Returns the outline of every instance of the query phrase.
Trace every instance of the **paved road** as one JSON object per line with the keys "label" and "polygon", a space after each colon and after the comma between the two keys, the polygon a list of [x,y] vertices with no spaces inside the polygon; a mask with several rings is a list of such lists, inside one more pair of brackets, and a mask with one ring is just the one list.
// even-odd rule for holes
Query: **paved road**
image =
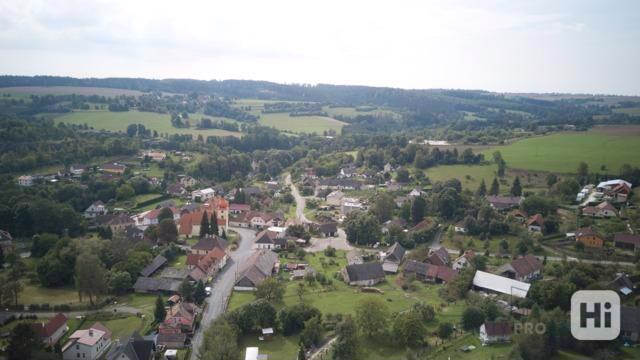
{"label": "paved road", "polygon": [[292,194],[296,202],[296,213],[297,219],[303,223],[308,223],[312,222],[305,217],[304,210],[306,206],[306,202],[299,192],[296,186],[292,183],[290,174],[287,174],[285,178],[285,184],[289,186]]}
{"label": "paved road", "polygon": [[237,274],[252,252],[252,247],[255,236],[255,231],[249,229],[239,228],[231,228],[240,235],[241,240],[237,249],[231,253],[231,257],[226,266],[216,277],[211,285],[212,289],[212,295],[206,298],[207,305],[201,321],[201,325],[194,335],[192,342],[192,352],[191,359],[197,359],[198,352],[202,344],[203,333],[211,323],[215,319],[225,312],[236,278]]}

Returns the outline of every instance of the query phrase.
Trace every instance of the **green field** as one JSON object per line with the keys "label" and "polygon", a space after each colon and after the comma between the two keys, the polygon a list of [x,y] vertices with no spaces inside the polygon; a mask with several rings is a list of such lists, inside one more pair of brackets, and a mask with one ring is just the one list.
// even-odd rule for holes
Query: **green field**
{"label": "green field", "polygon": [[314,133],[321,134],[325,131],[332,130],[339,134],[342,128],[346,123],[340,121],[329,117],[317,116],[306,116],[292,117],[285,113],[274,113],[272,114],[260,114],[259,122],[263,125],[273,127],[279,130],[289,131],[297,133]]}
{"label": "green field", "polygon": [[640,107],[637,107],[633,108],[619,108],[613,109],[613,112],[617,113],[621,113],[626,114],[632,116],[640,116]]}
{"label": "green field", "polygon": [[391,110],[381,109],[377,109],[369,111],[357,111],[355,107],[332,107],[326,106],[322,109],[330,116],[339,116],[354,117],[366,115],[382,116],[387,115],[392,116],[396,116],[397,114]]}
{"label": "green field", "polygon": [[[434,183],[438,181],[445,181],[454,178],[460,180],[464,189],[468,189],[474,191],[477,189],[483,179],[484,179],[488,189],[489,188],[493,180],[497,175],[497,165],[444,165],[427,169],[425,172],[427,177]],[[501,189],[507,191],[509,189]]]}
{"label": "green field", "polygon": [[132,90],[95,87],[56,86],[25,86],[23,87],[12,87],[0,88],[0,94],[5,93],[23,95],[68,95],[72,94],[83,95],[96,95],[108,97],[113,97],[121,95],[136,96],[143,94],[143,92]]}
{"label": "green field", "polygon": [[508,166],[512,168],[555,172],[562,173],[574,173],[581,161],[587,162],[592,172],[605,172],[601,167],[606,165],[606,171],[612,173],[618,173],[622,165],[626,163],[636,166],[640,166],[640,138],[638,132],[639,126],[629,126],[625,127],[603,127],[594,129],[587,132],[568,132],[530,138],[515,142],[507,146],[499,147],[484,151],[485,157],[490,158],[495,149],[500,151]]}
{"label": "green field", "polygon": [[[78,293],[72,288],[47,288],[39,286],[30,285],[25,283],[23,290],[19,293],[18,302],[25,305],[34,304],[48,304],[52,305],[67,304],[79,304]],[[84,299],[86,304],[89,299]]]}
{"label": "green field", "polygon": [[206,138],[208,136],[240,136],[240,133],[217,129],[198,130],[194,127],[188,128],[176,128],[171,125],[169,114],[163,114],[148,112],[129,111],[125,112],[93,111],[77,111],[54,118],[56,122],[62,122],[70,124],[85,124],[96,129],[100,129],[118,132],[125,132],[128,124],[142,124],[148,129],[155,130],[159,133],[178,134],[188,134],[195,137],[201,135]]}

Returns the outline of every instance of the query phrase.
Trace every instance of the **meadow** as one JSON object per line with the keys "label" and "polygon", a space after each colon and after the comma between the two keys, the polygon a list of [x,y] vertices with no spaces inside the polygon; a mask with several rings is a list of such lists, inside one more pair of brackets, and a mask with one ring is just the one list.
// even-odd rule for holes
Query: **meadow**
{"label": "meadow", "polygon": [[163,114],[148,112],[131,111],[123,112],[97,111],[75,111],[55,118],[55,122],[60,122],[79,125],[85,124],[96,129],[118,132],[125,132],[128,125],[133,124],[142,124],[148,129],[155,130],[159,133],[178,134],[187,134],[196,137],[201,134],[205,138],[208,136],[241,136],[241,133],[217,129],[212,129],[200,130],[194,127],[188,128],[176,128],[171,125],[169,114]]}
{"label": "meadow", "polygon": [[[488,190],[494,178],[497,178],[497,165],[493,164],[488,165],[444,165],[438,166],[424,170],[425,175],[429,178],[432,183],[439,182],[443,182],[450,179],[456,179],[460,180],[463,189],[467,189],[471,191],[476,191],[484,178],[484,180]],[[500,179],[500,193],[504,194],[508,193],[515,177],[519,176],[524,189],[534,191],[545,187],[546,176],[542,173],[538,173],[531,171],[525,171],[514,169],[507,169],[504,177]],[[413,171],[420,171],[415,169]]]}
{"label": "meadow", "polygon": [[500,146],[483,152],[486,158],[491,158],[491,154],[496,150],[500,151],[508,166],[512,168],[545,171],[561,173],[575,173],[579,163],[585,161],[593,172],[601,172],[618,173],[622,165],[626,163],[636,166],[640,166],[640,126],[600,126],[585,132],[565,132],[530,138],[518,141],[506,146]]}

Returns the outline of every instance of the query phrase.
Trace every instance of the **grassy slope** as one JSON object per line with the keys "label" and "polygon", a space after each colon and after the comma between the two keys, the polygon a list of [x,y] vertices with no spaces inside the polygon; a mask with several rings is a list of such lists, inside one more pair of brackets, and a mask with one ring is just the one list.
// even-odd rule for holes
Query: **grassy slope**
{"label": "grassy slope", "polygon": [[339,134],[345,123],[329,117],[315,116],[306,116],[292,117],[285,113],[275,113],[273,114],[260,114],[260,118],[259,122],[264,125],[274,127],[280,130],[286,130],[294,132],[315,133],[320,134],[327,130],[334,130]]}
{"label": "grassy slope", "polygon": [[195,128],[175,128],[171,125],[169,115],[149,112],[130,111],[126,112],[92,111],[78,111],[66,114],[56,118],[55,122],[62,122],[72,124],[86,124],[97,129],[102,129],[110,131],[120,131],[124,132],[129,124],[137,123],[142,124],[148,129],[155,130],[160,133],[179,134],[189,134],[194,136],[201,135],[204,137],[209,136],[239,136],[240,133],[217,129],[198,130]]}
{"label": "grassy slope", "polygon": [[508,166],[514,168],[567,173],[575,172],[579,163],[583,161],[588,163],[592,171],[600,171],[601,165],[606,165],[610,172],[616,173],[625,162],[636,166],[640,165],[640,157],[636,154],[640,153],[640,139],[635,136],[623,136],[609,135],[594,131],[583,133],[560,133],[544,136],[531,138],[519,141],[507,146],[495,148],[484,152],[488,159],[495,150],[500,150]]}

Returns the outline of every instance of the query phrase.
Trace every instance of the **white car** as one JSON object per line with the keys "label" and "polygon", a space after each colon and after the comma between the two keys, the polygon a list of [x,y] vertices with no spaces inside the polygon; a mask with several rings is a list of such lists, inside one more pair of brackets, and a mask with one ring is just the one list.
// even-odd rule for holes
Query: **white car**
{"label": "white car", "polygon": [[207,296],[210,296],[211,294],[211,287],[205,287],[205,292]]}

